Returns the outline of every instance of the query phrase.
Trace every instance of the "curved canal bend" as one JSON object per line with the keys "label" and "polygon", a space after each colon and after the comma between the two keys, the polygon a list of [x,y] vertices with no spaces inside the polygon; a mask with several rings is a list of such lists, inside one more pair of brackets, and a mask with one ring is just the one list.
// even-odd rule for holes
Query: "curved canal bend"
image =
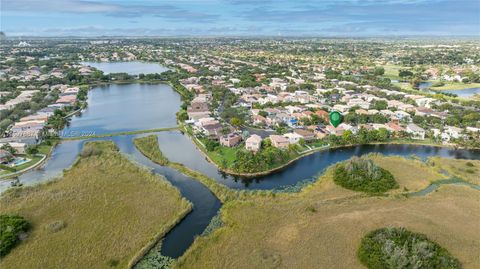
{"label": "curved canal bend", "polygon": [[[408,156],[414,154],[424,159],[430,156],[438,156],[454,158],[480,159],[480,151],[457,150],[427,146],[401,145],[368,145],[325,150],[304,157],[282,170],[266,176],[252,179],[244,179],[223,174],[196,149],[194,143],[185,135],[178,131],[156,132],[161,150],[172,161],[182,163],[188,167],[201,172],[223,184],[235,189],[276,189],[297,184],[302,181],[315,179],[330,165],[350,158],[373,152],[389,155]],[[82,115],[74,117],[69,127],[64,130],[63,135],[77,135],[82,132],[99,134],[106,133],[175,126],[175,115],[181,102],[178,94],[167,85],[161,84],[154,85],[146,84],[128,84],[96,87],[89,92],[89,105]],[[54,149],[51,157],[42,169],[33,170],[19,177],[20,182],[30,185],[61,175],[62,171],[70,167],[77,157],[86,141],[99,140],[113,140],[119,148],[121,152],[158,174],[165,176],[194,206],[193,210],[176,226],[164,238],[161,251],[163,255],[175,258],[181,256],[191,244],[196,236],[202,233],[211,220],[217,213],[221,206],[219,200],[201,183],[180,173],[173,169],[155,164],[136,150],[132,140],[143,135],[126,135],[113,137],[63,142]],[[7,181],[0,181],[0,191],[4,190],[11,184]]]}

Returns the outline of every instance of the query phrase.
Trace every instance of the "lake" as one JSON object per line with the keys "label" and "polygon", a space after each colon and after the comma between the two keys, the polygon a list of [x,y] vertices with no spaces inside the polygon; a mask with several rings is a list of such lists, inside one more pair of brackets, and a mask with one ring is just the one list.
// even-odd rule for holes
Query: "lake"
{"label": "lake", "polygon": [[79,115],[73,116],[68,127],[61,132],[62,137],[110,133],[115,132],[131,131],[176,126],[176,118],[175,114],[178,110],[181,104],[180,96],[166,84],[113,84],[106,86],[101,86],[95,87],[88,92],[88,107]]}
{"label": "lake", "polygon": [[167,71],[169,69],[159,64],[153,63],[149,63],[137,61],[130,61],[128,62],[80,62],[80,64],[90,66],[100,70],[104,72],[104,74],[115,73],[127,73],[131,75],[147,74],[154,73],[161,73]]}
{"label": "lake", "polygon": [[471,97],[477,94],[480,95],[480,88],[466,88],[468,89],[454,90],[442,90],[442,92],[445,92],[455,94],[459,97],[464,98],[466,98]]}

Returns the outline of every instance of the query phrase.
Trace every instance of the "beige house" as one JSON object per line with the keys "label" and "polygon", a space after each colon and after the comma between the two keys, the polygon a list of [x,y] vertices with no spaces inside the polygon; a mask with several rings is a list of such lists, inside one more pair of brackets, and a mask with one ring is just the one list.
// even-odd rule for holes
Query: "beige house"
{"label": "beige house", "polygon": [[246,149],[250,151],[257,152],[260,150],[262,139],[261,137],[255,134],[253,134],[248,138],[246,139],[245,144]]}
{"label": "beige house", "polygon": [[273,146],[280,149],[284,149],[288,148],[289,144],[289,140],[283,136],[279,135],[270,135],[269,137],[271,141]]}
{"label": "beige house", "polygon": [[220,137],[220,143],[222,146],[229,147],[233,147],[237,145],[241,140],[241,136],[235,133],[230,133],[230,134]]}

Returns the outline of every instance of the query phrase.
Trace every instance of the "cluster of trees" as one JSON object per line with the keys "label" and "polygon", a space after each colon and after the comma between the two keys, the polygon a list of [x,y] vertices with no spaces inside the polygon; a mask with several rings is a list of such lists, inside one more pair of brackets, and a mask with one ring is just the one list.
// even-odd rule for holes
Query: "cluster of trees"
{"label": "cluster of trees", "polygon": [[368,268],[374,269],[381,268],[437,268],[454,269],[462,267],[459,261],[454,257],[445,249],[436,243],[428,239],[425,235],[409,231],[404,228],[383,228],[375,230],[369,233],[362,239],[358,254],[360,261]]}
{"label": "cluster of trees", "polygon": [[243,149],[239,149],[236,153],[236,157],[231,169],[237,172],[242,172],[251,173],[268,170],[281,165],[289,161],[296,154],[293,149],[283,150],[278,149],[272,146],[269,140],[263,141],[261,150],[257,153],[253,153],[247,150]]}
{"label": "cluster of trees", "polygon": [[[348,130],[343,133],[342,136],[329,135],[324,139],[332,146],[345,145],[362,144],[366,144],[374,142],[382,142],[386,141],[390,138],[390,134],[387,129],[382,128],[378,130],[368,130],[364,128],[360,128],[358,132],[354,135],[352,131]],[[404,133],[398,134],[402,137],[408,137],[408,134]]]}
{"label": "cluster of trees", "polygon": [[252,73],[247,72],[243,72],[240,77],[240,82],[235,84],[235,87],[244,88],[250,87],[254,87],[261,86],[261,83],[260,83],[256,81],[256,77],[251,74]]}
{"label": "cluster of trees", "polygon": [[388,171],[378,166],[370,159],[365,158],[353,157],[353,158],[343,163],[336,165],[334,169],[334,182],[343,187],[352,190],[365,192],[371,194],[377,194],[382,193],[391,189],[394,189],[399,187],[392,174]]}
{"label": "cluster of trees", "polygon": [[20,241],[20,237],[29,230],[30,224],[23,217],[16,215],[0,215],[0,258],[8,254],[13,247]]}
{"label": "cluster of trees", "polygon": [[371,115],[363,114],[358,114],[350,112],[344,116],[344,120],[346,123],[350,123],[358,125],[358,124],[375,123],[383,124],[388,122],[390,120],[384,115],[379,113]]}

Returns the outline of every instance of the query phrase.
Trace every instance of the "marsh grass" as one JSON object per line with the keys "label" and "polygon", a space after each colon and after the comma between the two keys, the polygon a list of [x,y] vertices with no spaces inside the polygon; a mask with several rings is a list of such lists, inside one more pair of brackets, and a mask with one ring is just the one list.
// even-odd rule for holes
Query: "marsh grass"
{"label": "marsh grass", "polygon": [[225,203],[221,210],[222,226],[206,236],[198,237],[186,253],[173,264],[173,268],[344,268],[364,268],[356,255],[363,236],[370,231],[383,227],[395,226],[402,227],[424,234],[447,250],[463,264],[464,268],[479,268],[480,237],[474,223],[480,222],[480,209],[478,205],[478,191],[467,187],[444,185],[435,192],[421,197],[410,198],[400,195],[405,189],[415,191],[425,188],[433,181],[445,177],[420,160],[373,154],[368,156],[377,165],[391,172],[397,181],[400,188],[388,191],[384,196],[371,196],[345,189],[333,183],[333,166],[327,169],[316,182],[306,186],[298,193],[278,193],[274,195],[246,194],[240,199],[231,200]]}
{"label": "marsh grass", "polygon": [[0,268],[123,268],[133,265],[181,219],[192,209],[191,204],[180,195],[179,191],[163,178],[135,165],[122,155],[111,141],[86,143],[82,155],[72,168],[60,179],[36,186],[12,189],[0,196],[0,213],[20,214],[30,220],[33,228],[27,240],[18,246],[0,261]]}
{"label": "marsh grass", "polygon": [[428,159],[428,164],[438,171],[442,171],[448,175],[457,177],[462,179],[473,184],[480,185],[480,160],[473,160],[453,159],[449,159],[437,157],[432,157]]}

